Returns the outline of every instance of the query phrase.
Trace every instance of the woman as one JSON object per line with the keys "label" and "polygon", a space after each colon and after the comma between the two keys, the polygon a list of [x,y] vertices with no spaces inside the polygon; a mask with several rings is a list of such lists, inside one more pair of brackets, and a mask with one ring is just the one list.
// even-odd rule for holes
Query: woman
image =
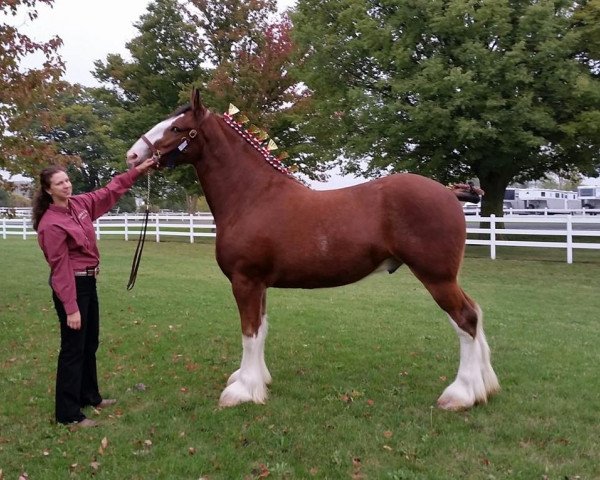
{"label": "woman", "polygon": [[98,387],[96,365],[96,353],[99,342],[99,311],[96,287],[96,278],[99,272],[99,254],[92,222],[110,210],[124,193],[130,189],[137,178],[156,164],[151,158],[136,167],[113,178],[107,186],[93,192],[72,196],[72,185],[63,167],[52,166],[43,170],[40,175],[40,186],[34,197],[32,219],[34,228],[38,233],[38,242],[50,267],[50,280],[55,308],[60,322],[61,345],[57,368],[55,410],[56,421],[63,424],[74,424],[78,427],[92,427],[98,424],[82,414],[82,408],[89,405],[100,409],[114,404],[117,400],[101,398]]}

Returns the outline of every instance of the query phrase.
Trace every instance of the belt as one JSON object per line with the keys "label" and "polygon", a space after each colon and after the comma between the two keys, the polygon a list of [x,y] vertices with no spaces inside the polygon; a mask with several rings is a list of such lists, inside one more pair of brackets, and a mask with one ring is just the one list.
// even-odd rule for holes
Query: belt
{"label": "belt", "polygon": [[82,271],[76,271],[74,272],[74,276],[79,277],[96,277],[99,275],[100,271],[99,265],[95,267],[86,267],[86,269]]}

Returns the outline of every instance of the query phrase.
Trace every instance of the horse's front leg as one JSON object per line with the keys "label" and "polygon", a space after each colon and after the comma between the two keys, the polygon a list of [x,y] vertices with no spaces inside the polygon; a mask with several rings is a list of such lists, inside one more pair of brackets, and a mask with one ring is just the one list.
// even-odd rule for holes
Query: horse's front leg
{"label": "horse's front leg", "polygon": [[264,358],[264,348],[268,326],[265,312],[266,288],[260,283],[241,276],[234,276],[232,283],[232,288],[239,310],[241,321],[243,353],[240,368],[229,377],[228,385],[222,393],[219,402],[220,406],[232,406],[245,402],[264,403],[268,395],[267,384],[271,382],[271,376],[266,366]]}

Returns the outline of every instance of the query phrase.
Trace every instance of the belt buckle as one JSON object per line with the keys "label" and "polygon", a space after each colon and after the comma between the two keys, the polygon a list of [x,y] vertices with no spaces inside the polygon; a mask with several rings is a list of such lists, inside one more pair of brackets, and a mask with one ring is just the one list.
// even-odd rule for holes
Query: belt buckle
{"label": "belt buckle", "polygon": [[88,267],[86,268],[86,272],[87,276],[91,276],[96,277],[99,273],[99,267],[97,266],[93,267]]}

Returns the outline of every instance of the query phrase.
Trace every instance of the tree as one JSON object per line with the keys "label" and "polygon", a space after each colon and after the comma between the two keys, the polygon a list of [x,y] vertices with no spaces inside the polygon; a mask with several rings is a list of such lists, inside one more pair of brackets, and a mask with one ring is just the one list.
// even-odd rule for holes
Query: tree
{"label": "tree", "polygon": [[[95,77],[105,85],[105,92],[99,91],[95,95],[112,96],[114,104],[121,107],[121,112],[113,119],[113,132],[129,146],[147,129],[169,114],[182,103],[182,91],[187,91],[193,82],[202,82],[206,77],[202,54],[206,45],[199,35],[187,9],[178,0],[156,0],[148,5],[147,11],[136,24],[139,34],[126,45],[133,60],[127,61],[117,54],[108,55],[106,61],[95,61]],[[199,186],[189,170],[183,169],[167,173],[163,176],[153,176],[152,187],[153,204],[159,204],[158,198],[180,189],[176,182],[181,181],[192,197],[200,194]]]}
{"label": "tree", "polygon": [[482,212],[501,215],[504,190],[510,183],[539,178],[549,172],[563,173],[578,170],[589,175],[595,173],[600,161],[600,90],[598,82],[581,56],[581,37],[585,32],[575,19],[588,2],[537,0],[501,0],[489,1],[455,0],[440,2],[413,0],[409,2],[353,0],[299,0],[293,17],[295,38],[306,58],[298,73],[312,91],[315,113],[312,119],[314,137],[333,155],[348,157],[347,170],[375,176],[389,171],[412,171],[429,175],[445,183],[477,177],[486,193]]}
{"label": "tree", "polygon": [[122,169],[123,163],[123,152],[127,149],[124,142],[112,136],[110,126],[116,112],[116,108],[106,104],[93,96],[94,89],[88,89],[80,87],[71,87],[56,97],[57,113],[62,119],[62,124],[48,130],[42,130],[37,133],[38,138],[54,144],[59,153],[66,156],[76,156],[80,157],[80,162],[69,166],[69,175],[75,191],[79,193],[92,191],[102,186],[110,180],[115,173]]}
{"label": "tree", "polygon": [[[0,167],[11,172],[34,176],[42,165],[56,162],[65,163],[68,159],[58,155],[52,144],[45,141],[32,134],[40,129],[47,130],[60,122],[60,117],[55,114],[54,96],[66,87],[66,83],[60,81],[64,66],[57,52],[63,42],[57,36],[45,42],[36,42],[9,23],[0,23]],[[25,14],[31,22],[37,18],[36,3],[52,6],[53,0],[15,0],[8,2],[0,0],[0,12],[4,15],[15,17],[19,14]],[[27,70],[21,67],[23,57],[36,52],[40,53],[46,58],[41,68]]]}
{"label": "tree", "polygon": [[[218,112],[225,110],[229,103],[234,103],[263,128],[267,128],[275,138],[293,135],[294,131],[289,118],[301,96],[295,92],[289,70],[292,50],[289,21],[275,17],[277,3],[273,0],[245,0],[209,1],[193,0],[185,4],[172,0],[157,0],[148,6],[148,11],[136,25],[140,33],[127,46],[133,59],[127,62],[117,55],[108,55],[106,62],[97,61],[95,77],[106,85],[104,95],[112,95],[114,103],[123,107],[123,112],[116,117],[113,123],[115,133],[122,139],[131,143],[159,119],[163,118],[187,99],[192,84],[202,86],[206,103]],[[179,168],[164,174],[167,179],[161,186],[161,192],[176,196],[176,185],[185,189],[190,210],[194,210],[200,190],[193,169]]]}

